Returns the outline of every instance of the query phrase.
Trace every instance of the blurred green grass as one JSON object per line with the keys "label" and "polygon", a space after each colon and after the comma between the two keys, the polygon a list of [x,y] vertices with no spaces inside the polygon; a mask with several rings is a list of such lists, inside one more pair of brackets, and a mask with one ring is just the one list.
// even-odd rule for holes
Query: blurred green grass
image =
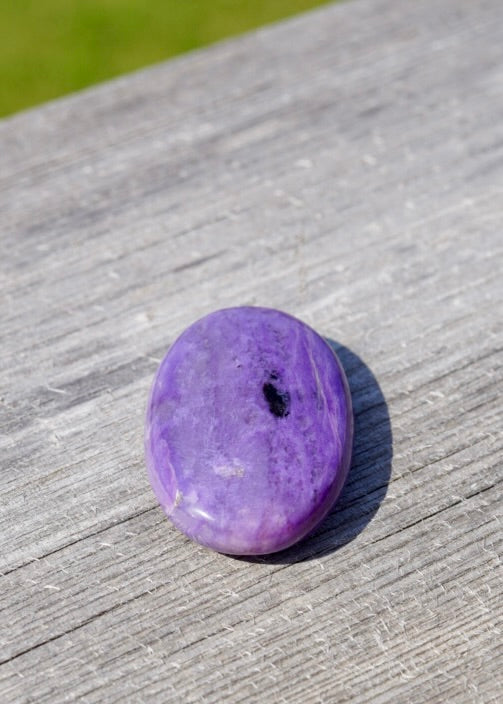
{"label": "blurred green grass", "polygon": [[0,0],[0,117],[92,84],[261,25],[324,4],[328,0]]}

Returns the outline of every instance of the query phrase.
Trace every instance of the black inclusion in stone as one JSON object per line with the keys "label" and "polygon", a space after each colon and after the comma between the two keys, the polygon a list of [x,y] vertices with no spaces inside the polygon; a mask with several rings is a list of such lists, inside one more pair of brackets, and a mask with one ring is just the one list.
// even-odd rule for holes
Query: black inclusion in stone
{"label": "black inclusion in stone", "polygon": [[263,394],[269,406],[269,409],[272,414],[278,417],[285,417],[289,415],[290,401],[290,394],[285,391],[279,391],[273,383],[267,382],[263,386]]}

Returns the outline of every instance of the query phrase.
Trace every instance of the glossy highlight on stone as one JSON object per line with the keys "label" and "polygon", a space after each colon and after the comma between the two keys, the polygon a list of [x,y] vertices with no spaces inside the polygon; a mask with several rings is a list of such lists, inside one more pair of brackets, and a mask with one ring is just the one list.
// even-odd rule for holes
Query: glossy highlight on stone
{"label": "glossy highlight on stone", "polygon": [[151,485],[164,511],[183,533],[203,545],[223,553],[243,555],[266,554],[289,547],[310,532],[328,512],[340,493],[349,468],[352,444],[353,424],[351,401],[345,374],[332,349],[313,329],[286,313],[262,307],[236,307],[213,312],[188,327],[170,348],[157,371],[148,403],[145,438],[146,461]]}

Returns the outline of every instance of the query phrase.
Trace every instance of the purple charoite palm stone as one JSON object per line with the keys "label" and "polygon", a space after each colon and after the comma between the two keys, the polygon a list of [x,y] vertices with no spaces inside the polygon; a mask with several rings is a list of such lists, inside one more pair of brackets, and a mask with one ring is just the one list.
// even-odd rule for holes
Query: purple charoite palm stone
{"label": "purple charoite palm stone", "polygon": [[156,374],[148,404],[145,441],[147,466],[152,487],[164,511],[178,528],[195,541],[223,553],[247,555],[269,553],[284,549],[301,539],[317,525],[337,499],[349,469],[353,430],[351,399],[345,375],[335,354],[319,335],[298,319],[276,310],[257,307],[235,307],[214,312],[189,326],[170,348]]}

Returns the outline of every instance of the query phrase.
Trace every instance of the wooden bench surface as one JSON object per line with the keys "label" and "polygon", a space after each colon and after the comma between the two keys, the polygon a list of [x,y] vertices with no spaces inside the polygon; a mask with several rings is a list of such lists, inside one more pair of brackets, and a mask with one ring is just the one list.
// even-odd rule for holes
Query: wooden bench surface
{"label": "wooden bench surface", "polygon": [[[0,605],[0,701],[8,703],[187,703],[496,702],[502,688],[501,485],[502,474],[503,24],[501,0],[360,0],[331,6],[20,114],[0,122],[0,427]],[[233,559],[196,546],[175,530],[164,516],[148,485],[143,458],[143,426],[147,392],[160,358],[183,327],[213,309],[241,304],[259,304],[287,310],[336,342],[351,385],[357,422],[353,466],[341,500],[313,537],[284,553],[262,560]]]}

